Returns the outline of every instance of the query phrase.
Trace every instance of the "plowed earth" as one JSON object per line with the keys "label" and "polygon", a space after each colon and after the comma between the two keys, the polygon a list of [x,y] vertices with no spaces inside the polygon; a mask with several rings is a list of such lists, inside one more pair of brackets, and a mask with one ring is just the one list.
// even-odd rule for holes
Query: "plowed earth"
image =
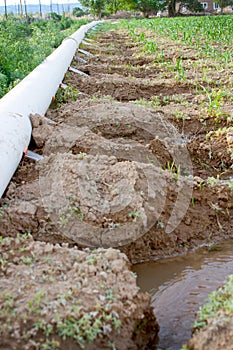
{"label": "plowed earth", "polygon": [[[132,40],[126,30],[115,29],[111,31],[97,33],[84,48],[92,53],[91,57],[83,57],[87,62],[74,61],[72,66],[88,74],[84,76],[71,72],[67,73],[64,82],[69,86],[62,95],[66,103],[51,106],[46,116],[57,124],[52,124],[42,116],[31,116],[33,127],[33,136],[31,147],[45,158],[36,164],[28,160],[23,160],[18,169],[2,200],[0,235],[16,237],[18,233],[30,232],[34,239],[52,244],[64,243],[80,248],[118,248],[126,254],[131,263],[162,258],[183,253],[204,244],[211,244],[232,236],[233,228],[232,217],[233,213],[232,184],[230,180],[232,173],[233,132],[230,123],[232,119],[230,104],[224,103],[222,117],[213,117],[205,106],[207,102],[206,97],[196,86],[202,82],[202,72],[196,68],[197,54],[194,49],[180,45],[169,40],[147,33],[165,53],[163,63],[159,61],[160,52],[146,56],[141,46]],[[222,81],[232,89],[227,74],[212,70],[207,77],[208,86],[215,87]],[[177,72],[169,66],[182,54],[187,80],[177,79]],[[199,59],[198,64],[205,64]]]}
{"label": "plowed earth", "polygon": [[[142,48],[132,41],[125,30],[100,33],[85,49],[94,54],[85,65],[73,61],[74,66],[89,75],[85,76],[69,72],[64,81],[71,87],[68,95],[73,96],[72,87],[79,92],[76,100],[49,110],[47,116],[58,124],[53,126],[41,117],[32,117],[34,145],[45,158],[37,165],[26,161],[21,164],[5,196],[0,235],[13,235],[30,230],[34,238],[52,243],[63,242],[92,247],[121,247],[133,263],[178,254],[201,245],[231,237],[233,223],[231,219],[233,209],[232,188],[228,180],[231,176],[231,150],[233,146],[233,133],[225,117],[216,121],[202,106],[206,96],[197,92],[196,83],[202,77],[191,65],[195,60],[195,51],[164,40],[160,44],[165,52],[169,52],[165,58],[169,63],[182,53],[187,64],[190,77],[196,75],[196,80],[176,81],[175,73],[167,71],[156,61],[156,57],[142,55]],[[214,71],[212,85],[218,79]],[[219,134],[214,130],[223,129]]]}

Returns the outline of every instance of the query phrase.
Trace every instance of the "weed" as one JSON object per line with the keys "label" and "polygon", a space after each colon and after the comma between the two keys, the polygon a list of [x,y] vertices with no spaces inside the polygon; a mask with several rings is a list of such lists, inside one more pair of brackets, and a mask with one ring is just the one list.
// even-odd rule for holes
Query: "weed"
{"label": "weed", "polygon": [[147,154],[146,159],[149,164],[153,164],[154,162],[154,160],[150,158],[149,154],[148,156]]}
{"label": "weed", "polygon": [[86,259],[86,260],[89,264],[94,265],[97,263],[97,259],[96,256],[91,254],[92,255],[88,255]]}
{"label": "weed", "polygon": [[42,300],[45,294],[44,290],[41,289],[35,294],[34,299],[28,301],[28,310],[30,313],[34,313],[41,314],[42,310]]}
{"label": "weed", "polygon": [[100,312],[94,312],[86,313],[76,319],[72,316],[63,320],[58,319],[56,327],[59,335],[63,340],[70,338],[74,339],[80,346],[83,350],[87,344],[92,342],[99,336],[107,330],[107,328],[110,332],[112,328],[111,325],[117,330],[119,330],[121,323],[118,314],[115,312],[107,313],[104,311]]}
{"label": "weed", "polygon": [[76,100],[79,93],[79,91],[72,87],[68,85],[65,89],[59,88],[57,91],[55,98],[55,103],[56,107],[59,107],[61,104],[69,102],[71,100],[75,101]]}
{"label": "weed", "polygon": [[212,177],[208,177],[207,180],[207,184],[212,187],[213,186],[217,184],[218,182],[219,184],[219,177],[216,178]]}
{"label": "weed", "polygon": [[162,221],[158,221],[156,226],[157,226],[158,229],[163,229],[165,226],[163,222]]}
{"label": "weed", "polygon": [[21,235],[17,236],[20,237],[24,240],[27,240],[32,238],[31,231],[30,229],[27,229],[25,233]]}
{"label": "weed", "polygon": [[178,181],[181,171],[180,165],[178,166],[176,166],[174,160],[172,163],[168,162],[167,163],[167,167],[168,171],[172,172],[174,175],[175,182],[176,181]]}
{"label": "weed", "polygon": [[7,207],[8,209],[9,205],[9,204],[6,203],[4,204],[0,207],[0,217],[2,217]]}
{"label": "weed", "polygon": [[22,261],[23,263],[27,265],[31,265],[33,261],[32,257],[28,256],[23,256]]}
{"label": "weed", "polygon": [[1,271],[6,271],[6,266],[8,262],[6,259],[4,259],[0,254],[0,263]]}
{"label": "weed", "polygon": [[[218,317],[218,312],[225,313],[225,315],[233,312],[233,275],[230,275],[227,281],[224,286],[213,292],[208,296],[207,303],[201,308],[199,310],[197,318],[193,326],[195,329],[199,329],[203,328],[208,324],[208,320]],[[227,316],[225,320],[227,321]]]}
{"label": "weed", "polygon": [[220,207],[219,206],[217,203],[213,203],[211,202],[210,204],[213,210],[215,210],[217,214],[222,213],[224,213],[224,210]]}
{"label": "weed", "polygon": [[0,294],[1,305],[0,310],[0,317],[4,319],[7,315],[11,314],[14,318],[15,313],[15,309],[16,297],[17,296],[10,292],[4,293],[3,290]]}
{"label": "weed", "polygon": [[133,219],[133,223],[134,222],[138,221],[136,220],[141,217],[141,212],[139,211],[134,210],[136,211],[132,211],[128,213],[128,217]]}
{"label": "weed", "polygon": [[55,340],[51,339],[53,340],[46,339],[44,343],[42,344],[41,345],[41,350],[57,350],[60,346],[60,345],[59,341]]}
{"label": "weed", "polygon": [[83,219],[83,213],[80,209],[79,207],[71,206],[70,205],[69,209],[74,215],[75,216],[81,219],[82,221]]}
{"label": "weed", "polygon": [[[215,91],[217,90],[213,89],[210,91],[209,91],[202,85],[200,85],[206,95],[208,102],[204,102],[205,105],[207,105],[207,111],[210,117],[211,116],[218,117],[223,114],[221,110],[223,98],[225,95],[221,90]],[[217,118],[216,121],[217,122],[218,122]]]}
{"label": "weed", "polygon": [[78,152],[80,153],[76,155],[78,159],[82,160],[86,158],[87,154],[84,152]]}
{"label": "weed", "polygon": [[116,223],[113,222],[109,223],[108,228],[111,229],[119,228],[120,227],[120,223]]}

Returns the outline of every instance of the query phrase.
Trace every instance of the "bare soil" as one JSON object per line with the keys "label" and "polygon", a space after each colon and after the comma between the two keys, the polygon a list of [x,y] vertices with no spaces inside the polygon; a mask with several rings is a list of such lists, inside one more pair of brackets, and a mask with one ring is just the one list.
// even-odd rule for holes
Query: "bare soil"
{"label": "bare soil", "polygon": [[[201,81],[201,71],[191,65],[199,59],[196,50],[180,45],[179,47],[167,38],[155,38],[165,53],[164,62],[159,63],[158,55],[145,55],[141,47],[132,40],[126,30],[116,30],[98,34],[92,44],[85,47],[93,54],[85,65],[74,61],[72,65],[89,75],[82,76],[69,72],[64,81],[70,87],[61,95],[66,104],[52,105],[46,116],[57,124],[52,124],[42,116],[31,116],[33,127],[32,148],[45,157],[37,164],[24,158],[18,169],[1,202],[0,223],[0,236],[16,238],[19,233],[30,232],[34,240],[54,245],[67,243],[71,253],[76,246],[80,256],[84,256],[81,249],[105,248],[101,254],[121,254],[111,248],[117,248],[126,254],[131,264],[185,253],[204,244],[210,244],[232,237],[233,227],[232,217],[233,213],[232,186],[232,162],[233,132],[228,121],[232,116],[230,106],[226,101],[222,115],[212,116],[206,105],[206,96],[196,87]],[[152,333],[142,332],[140,340],[135,338],[135,325],[141,316],[131,313],[131,321],[126,338],[130,340],[125,349],[143,348],[141,342],[146,346],[151,343],[152,335],[156,336],[157,327],[149,307],[139,301],[139,309],[149,316]],[[177,72],[168,67],[182,54],[188,78],[184,81],[177,79]],[[212,70],[207,80],[210,87],[215,87],[228,76]],[[119,340],[113,331],[114,342]],[[122,312],[129,309],[122,304]],[[118,342],[117,349],[124,349]],[[133,296],[130,291],[126,298]],[[100,346],[97,341],[94,348]],[[39,248],[42,243],[35,243]]]}
{"label": "bare soil", "polygon": [[69,248],[67,244],[57,245],[41,242],[35,242],[29,234],[15,238],[6,238],[1,241],[0,302],[1,306],[0,311],[1,335],[0,349],[55,349],[112,349],[143,349],[150,348],[158,331],[158,327],[150,307],[150,295],[140,293],[136,283],[136,277],[129,269],[129,262],[125,255],[113,249],[105,250],[101,248],[91,252],[89,250],[81,251],[76,248]]}

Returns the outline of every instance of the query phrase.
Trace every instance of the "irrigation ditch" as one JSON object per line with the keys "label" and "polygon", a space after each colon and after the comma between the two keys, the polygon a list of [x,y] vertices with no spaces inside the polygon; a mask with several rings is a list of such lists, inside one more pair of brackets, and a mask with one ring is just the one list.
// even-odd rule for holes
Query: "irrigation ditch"
{"label": "irrigation ditch", "polygon": [[[0,321],[4,324],[0,349],[108,349],[159,349],[158,338],[159,327],[152,309],[150,295],[139,291],[134,273],[130,269],[130,265],[182,255],[204,245],[209,249],[219,242],[232,237],[233,216],[231,154],[233,146],[233,135],[226,115],[231,116],[231,104],[225,103],[221,115],[213,117],[208,110],[208,96],[203,92],[208,86],[216,90],[223,77],[222,73],[215,70],[208,72],[208,83],[203,83],[201,65],[205,64],[194,49],[148,32],[147,37],[157,42],[158,52],[146,56],[143,45],[133,40],[127,28],[113,27],[107,31],[99,31],[87,37],[83,48],[92,55],[87,56],[78,51],[72,65],[86,75],[68,72],[64,80],[68,88],[57,92],[56,99],[44,116],[37,114],[31,114],[32,134],[30,149],[44,157],[38,162],[23,158],[1,201],[0,215],[1,255],[1,308]],[[186,79],[178,63],[182,56]],[[231,81],[226,82],[231,90]],[[214,61],[208,63],[214,67]]]}

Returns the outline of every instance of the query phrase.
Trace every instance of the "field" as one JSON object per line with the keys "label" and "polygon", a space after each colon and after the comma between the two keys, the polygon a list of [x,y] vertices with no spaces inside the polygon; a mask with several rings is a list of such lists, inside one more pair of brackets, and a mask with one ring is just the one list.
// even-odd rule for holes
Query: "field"
{"label": "field", "polygon": [[[209,249],[214,249],[215,243],[232,237],[233,193],[233,120],[232,105],[233,97],[232,60],[233,16],[206,17],[174,18],[160,18],[145,20],[122,20],[114,24],[107,22],[88,37],[84,49],[92,53],[91,57],[82,56],[87,62],[74,61],[72,65],[87,74],[83,76],[68,72],[64,81],[69,87],[64,90],[59,89],[55,101],[45,115],[57,124],[51,124],[41,116],[31,116],[33,130],[31,148],[45,157],[39,164],[23,159],[1,203],[0,220],[0,235],[15,237],[19,234],[30,234],[30,240],[46,242],[46,249],[60,261],[59,255],[53,244],[62,244],[68,257],[68,247],[72,248],[70,255],[73,259],[74,249],[84,250],[86,259],[90,264],[82,275],[81,288],[83,293],[91,294],[91,287],[85,286],[85,278],[93,277],[92,286],[99,281],[95,279],[101,269],[110,273],[106,266],[100,266],[101,254],[114,257],[115,248],[126,254],[131,264],[183,254],[204,245]],[[130,307],[126,302],[128,296],[121,294],[125,279],[118,284],[108,285],[104,295],[112,310],[117,311],[117,321],[113,311],[103,329],[107,332],[90,334],[83,330],[83,339],[78,341],[72,324],[67,331],[69,341],[82,346],[89,338],[96,348],[101,347],[100,337],[107,338],[109,348],[127,349],[127,344],[121,343],[116,331],[123,332],[130,340],[129,348],[136,349],[147,349],[156,348],[155,340],[150,334],[150,328],[156,336],[157,327],[153,326],[147,298],[143,309],[143,297],[137,295],[135,303],[130,299]],[[30,270],[32,262],[39,275],[43,269],[45,290],[55,277],[53,263],[48,261],[49,269],[47,274],[35,252],[28,257],[15,259],[5,243],[4,252],[12,266],[23,264]],[[59,333],[62,348],[67,337],[47,312],[46,325],[41,320],[41,314],[32,309],[25,317],[36,321],[37,328],[33,331],[51,341],[50,335],[55,331]],[[123,273],[122,255],[117,255],[117,263],[111,262],[111,273],[116,274],[116,282]],[[23,291],[18,294],[14,304],[25,308]],[[227,348],[221,337],[221,347],[216,340],[211,349]],[[71,286],[73,277],[72,273],[65,275],[67,283]],[[120,295],[122,308],[118,310],[115,296]],[[37,241],[40,259],[46,253]],[[74,299],[66,294],[65,302],[72,306]],[[146,316],[149,321],[138,324],[138,319]],[[47,306],[43,304],[44,312],[53,306],[50,300]],[[29,288],[30,278],[24,280],[24,288]],[[11,272],[11,284],[18,277]],[[83,302],[88,313],[88,298]],[[25,242],[26,250],[34,244]],[[142,317],[136,311],[137,306],[141,310]],[[103,251],[95,250],[99,246],[104,247]],[[12,334],[18,329],[14,323]],[[64,311],[65,320],[70,316]],[[85,349],[92,349],[90,343]],[[144,330],[137,333],[141,326]]]}

